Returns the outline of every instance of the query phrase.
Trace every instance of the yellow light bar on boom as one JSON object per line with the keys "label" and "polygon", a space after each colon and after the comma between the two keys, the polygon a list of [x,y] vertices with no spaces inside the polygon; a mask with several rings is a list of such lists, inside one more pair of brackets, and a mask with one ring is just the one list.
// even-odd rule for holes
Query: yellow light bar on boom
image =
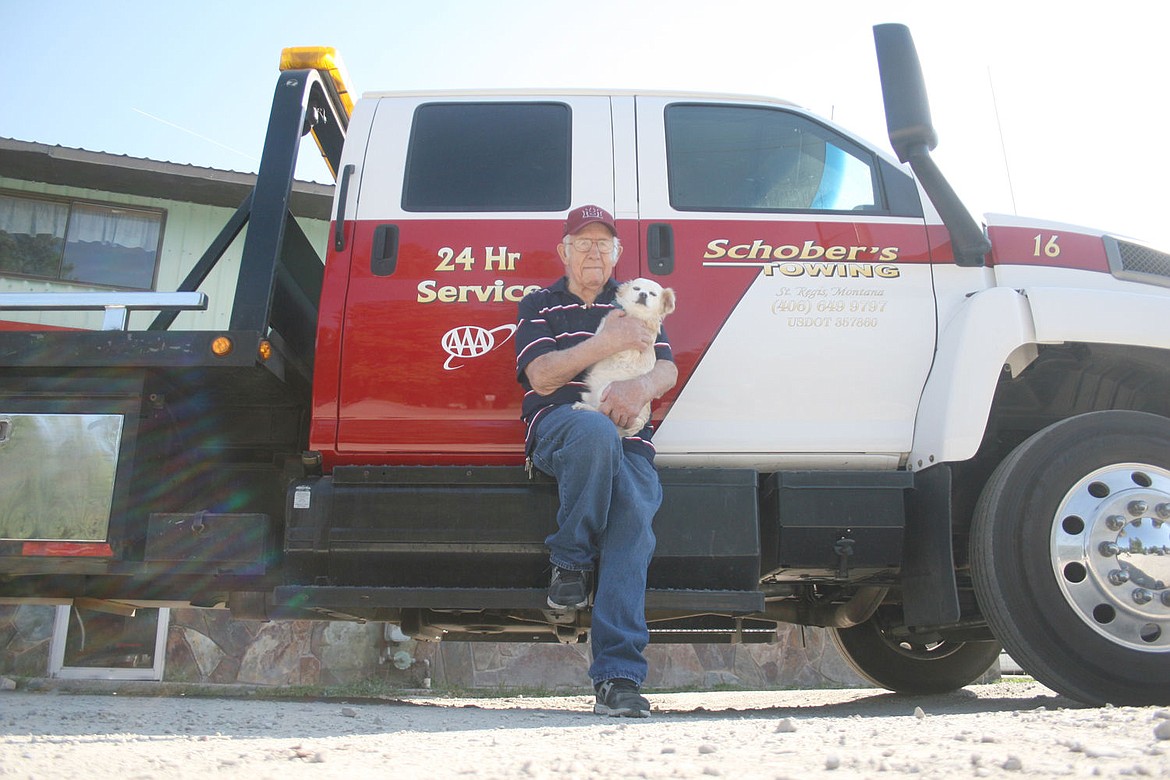
{"label": "yellow light bar on boom", "polygon": [[327,77],[345,111],[346,119],[352,114],[353,102],[349,85],[349,78],[341,57],[333,47],[287,47],[282,50],[280,61],[280,70],[316,69]]}

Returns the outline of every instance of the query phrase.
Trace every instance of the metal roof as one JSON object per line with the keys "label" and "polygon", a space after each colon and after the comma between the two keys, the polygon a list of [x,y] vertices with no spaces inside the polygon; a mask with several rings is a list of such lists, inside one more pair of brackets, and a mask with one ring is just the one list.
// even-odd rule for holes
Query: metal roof
{"label": "metal roof", "polygon": [[[239,206],[255,184],[256,175],[183,164],[172,163],[5,138],[0,138],[0,176],[30,181],[232,208]],[[290,201],[290,209],[296,216],[326,220],[330,219],[333,185],[294,181]]]}

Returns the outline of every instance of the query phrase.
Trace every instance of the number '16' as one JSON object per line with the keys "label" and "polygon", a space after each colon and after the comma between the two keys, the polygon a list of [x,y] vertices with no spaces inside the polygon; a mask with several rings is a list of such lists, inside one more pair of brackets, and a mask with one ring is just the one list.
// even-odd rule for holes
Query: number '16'
{"label": "number '16'", "polygon": [[1047,242],[1043,244],[1043,234],[1037,234],[1034,238],[1034,256],[1039,258],[1042,254],[1050,258],[1055,258],[1059,256],[1061,250],[1058,244],[1058,240],[1059,236],[1055,235],[1050,236]]}

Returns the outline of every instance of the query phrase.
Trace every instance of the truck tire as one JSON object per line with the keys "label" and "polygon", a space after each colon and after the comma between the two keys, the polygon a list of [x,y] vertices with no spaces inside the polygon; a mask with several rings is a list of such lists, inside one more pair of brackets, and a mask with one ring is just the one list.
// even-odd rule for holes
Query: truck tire
{"label": "truck tire", "polygon": [[830,629],[831,639],[852,669],[873,684],[899,693],[919,695],[944,693],[958,689],[980,678],[997,660],[1001,651],[1000,643],[993,641],[957,642],[953,641],[916,641],[888,634],[875,614],[869,620],[854,627]]}
{"label": "truck tire", "polygon": [[1039,682],[1066,696],[1091,704],[1143,705],[1170,704],[1170,521],[1170,419],[1147,413],[1104,410],[1073,417],[1049,426],[1022,443],[1001,463],[984,488],[974,514],[970,540],[973,585],[984,616],[1013,659]]}

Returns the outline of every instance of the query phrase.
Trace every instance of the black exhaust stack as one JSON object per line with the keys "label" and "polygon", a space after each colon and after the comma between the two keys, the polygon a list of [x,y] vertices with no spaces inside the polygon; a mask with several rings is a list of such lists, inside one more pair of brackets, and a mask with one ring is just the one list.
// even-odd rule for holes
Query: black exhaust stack
{"label": "black exhaust stack", "polygon": [[909,163],[949,231],[956,264],[963,266],[981,266],[991,246],[983,230],[966,209],[930,156],[938,141],[932,122],[921,67],[909,28],[900,24],[880,24],[873,28],[890,143],[901,162]]}

